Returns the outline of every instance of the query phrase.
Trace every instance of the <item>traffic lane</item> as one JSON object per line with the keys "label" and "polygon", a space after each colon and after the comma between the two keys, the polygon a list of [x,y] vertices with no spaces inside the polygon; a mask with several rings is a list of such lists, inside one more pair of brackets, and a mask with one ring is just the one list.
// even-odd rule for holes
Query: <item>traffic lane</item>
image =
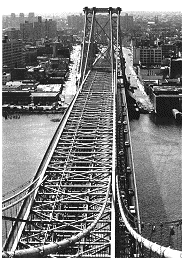
{"label": "traffic lane", "polygon": [[76,93],[77,89],[76,83],[78,76],[78,70],[80,59],[80,55],[81,47],[79,46],[75,46],[72,48],[74,48],[72,52],[71,53],[71,60],[72,62],[69,67],[69,76],[67,81],[65,82],[62,94],[62,99],[64,99],[65,103],[65,104],[67,107],[70,103],[72,99]]}
{"label": "traffic lane", "polygon": [[125,58],[126,63],[126,67],[125,71],[127,78],[130,83],[130,86],[135,87],[134,92],[133,94],[136,99],[136,101],[140,104],[142,108],[147,110],[148,111],[149,111],[153,110],[153,106],[151,102],[144,89],[144,87],[143,85],[138,78],[136,72],[134,71],[133,64],[132,55],[130,50],[125,48],[123,48],[123,54]]}
{"label": "traffic lane", "polygon": [[123,53],[125,54],[126,68],[125,72],[127,77],[130,81],[130,85],[134,87],[136,87],[141,90],[143,95],[145,95],[144,89],[143,85],[138,78],[136,73],[134,69],[132,63],[133,65],[132,55],[130,50],[125,48],[123,48]]}
{"label": "traffic lane", "polygon": [[125,73],[127,77],[128,81],[129,81],[131,86],[136,88],[137,86],[138,88],[138,80],[135,70],[134,72],[133,63],[133,59],[132,55],[131,50],[124,48],[123,49],[123,53],[125,60],[126,64]]}

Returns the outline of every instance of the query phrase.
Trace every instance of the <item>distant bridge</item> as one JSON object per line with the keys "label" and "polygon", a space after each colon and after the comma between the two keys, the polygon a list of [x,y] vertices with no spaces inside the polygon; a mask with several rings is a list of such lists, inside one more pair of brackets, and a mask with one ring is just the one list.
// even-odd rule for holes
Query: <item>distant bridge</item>
{"label": "distant bridge", "polygon": [[5,237],[3,248],[3,257],[27,258],[34,257],[80,257],[85,258],[92,257],[96,258],[113,257],[181,257],[181,251],[162,246],[142,237],[142,228],[140,219],[135,175],[134,171],[128,114],[125,92],[127,85],[125,74],[125,62],[122,51],[120,24],[120,16],[121,8],[92,8],[84,7],[85,19],[84,36],[80,69],[80,78],[77,93],[63,117],[49,146],[34,178],[29,185],[17,193],[3,201],[3,230]]}

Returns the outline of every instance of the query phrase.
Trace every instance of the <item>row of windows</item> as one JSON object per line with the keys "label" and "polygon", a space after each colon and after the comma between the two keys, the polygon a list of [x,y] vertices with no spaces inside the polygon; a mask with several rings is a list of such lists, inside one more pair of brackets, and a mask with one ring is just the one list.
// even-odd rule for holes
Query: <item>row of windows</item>
{"label": "row of windows", "polygon": [[152,56],[154,57],[148,56],[149,57],[144,56],[140,56],[140,58],[147,59],[161,59],[163,57],[161,56],[154,56],[156,57]]}
{"label": "row of windows", "polygon": [[154,53],[157,54],[162,53],[161,49],[160,51],[157,51],[153,52],[155,51],[151,51],[143,52],[141,49],[140,52],[142,54],[151,54],[149,53],[154,54]]}
{"label": "row of windows", "polygon": [[151,61],[154,60],[152,61],[157,60],[161,61],[162,59],[161,58],[149,59],[142,57],[141,56],[141,60]]}
{"label": "row of windows", "polygon": [[5,57],[22,57],[23,55],[23,53],[3,53],[2,56]]}
{"label": "row of windows", "polygon": [[5,51],[3,50],[2,54],[5,55],[18,55],[23,53],[22,50],[16,50],[12,51],[14,50]]}
{"label": "row of windows", "polygon": [[162,54],[163,53],[155,54],[156,55],[152,54],[148,53],[150,54],[139,54],[142,56],[154,56],[152,57],[157,56],[161,56]]}
{"label": "row of windows", "polygon": [[3,43],[3,45],[4,47],[9,46],[17,46],[15,45],[19,46],[22,46],[22,42],[20,41],[14,41],[16,42],[11,42]]}
{"label": "row of windows", "polygon": [[3,59],[3,64],[5,64],[9,62],[16,61],[14,62],[18,61],[16,62],[21,62],[25,60],[21,57],[12,57],[8,59]]}
{"label": "row of windows", "polygon": [[141,55],[140,54],[141,59],[143,57],[144,58],[148,58],[146,59],[153,58],[162,58],[162,55],[151,56]]}
{"label": "row of windows", "polygon": [[162,56],[148,57],[144,56],[140,56],[140,58],[149,59],[161,59],[162,57]]}
{"label": "row of windows", "polygon": [[3,46],[3,50],[7,51],[14,50],[18,50],[16,49],[21,50],[22,48],[22,46]]}
{"label": "row of windows", "polygon": [[152,61],[150,62],[155,61],[161,61],[161,59],[141,59],[141,61],[149,61],[147,62]]}

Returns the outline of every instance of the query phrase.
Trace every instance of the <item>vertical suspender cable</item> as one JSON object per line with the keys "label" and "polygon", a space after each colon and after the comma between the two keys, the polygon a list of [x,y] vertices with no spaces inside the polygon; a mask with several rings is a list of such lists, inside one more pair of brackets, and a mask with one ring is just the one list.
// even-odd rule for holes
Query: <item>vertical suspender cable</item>
{"label": "vertical suspender cable", "polygon": [[[93,11],[91,23],[91,27],[89,36],[88,47],[86,57],[85,64],[83,72],[83,76],[82,80],[84,80],[87,68],[87,64],[89,59],[90,59],[90,63],[92,58],[91,56],[91,59],[89,57],[90,47],[92,48],[93,40],[94,23],[95,17],[95,8],[93,8]],[[91,55],[92,55],[92,53],[90,54]]]}
{"label": "vertical suspender cable", "polygon": [[[88,14],[86,8],[84,8],[85,15],[84,28],[83,44],[81,53],[82,55],[81,54],[80,69],[80,78],[79,85],[81,84],[82,80],[83,64],[84,56],[85,44],[86,36],[85,38],[86,34],[87,20],[87,16]],[[79,86],[78,87],[79,89]]]}
{"label": "vertical suspender cable", "polygon": [[110,26],[110,30],[111,38],[110,36],[111,40],[110,45],[111,54],[110,52],[111,59],[112,75],[112,92],[114,92],[113,88],[114,84],[114,75],[113,77],[114,71],[114,56],[113,41],[113,36],[112,21],[112,9],[113,8],[109,7],[109,12]]}

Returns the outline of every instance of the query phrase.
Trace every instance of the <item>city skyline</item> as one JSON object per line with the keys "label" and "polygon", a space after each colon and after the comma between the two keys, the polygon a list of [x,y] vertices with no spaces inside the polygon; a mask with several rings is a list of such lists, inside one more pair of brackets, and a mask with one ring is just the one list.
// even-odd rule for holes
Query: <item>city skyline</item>
{"label": "city skyline", "polygon": [[55,15],[64,13],[78,13],[83,12],[83,8],[86,6],[91,7],[95,6],[96,7],[110,7],[108,6],[117,7],[121,7],[123,12],[136,11],[182,11],[182,0],[177,0],[174,5],[173,1],[166,1],[161,2],[160,0],[156,0],[154,5],[150,5],[147,0],[141,1],[132,0],[132,5],[129,1],[124,3],[122,0],[117,0],[113,2],[109,0],[101,2],[97,0],[91,1],[80,0],[80,1],[71,0],[64,3],[58,0],[54,0],[51,5],[46,4],[46,2],[42,0],[38,1],[32,0],[30,6],[29,4],[25,5],[25,1],[21,0],[15,1],[12,0],[8,1],[4,1],[1,5],[1,15],[9,15],[12,13],[18,14],[22,12],[23,13],[28,14],[29,12],[33,12],[37,15],[42,14],[51,14]]}

